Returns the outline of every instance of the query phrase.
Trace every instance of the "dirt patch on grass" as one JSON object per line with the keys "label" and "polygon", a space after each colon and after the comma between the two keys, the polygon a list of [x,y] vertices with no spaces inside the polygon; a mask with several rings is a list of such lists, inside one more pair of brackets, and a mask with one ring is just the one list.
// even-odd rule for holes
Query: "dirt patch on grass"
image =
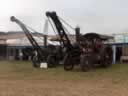
{"label": "dirt patch on grass", "polygon": [[16,61],[12,62],[2,61],[4,62],[0,62],[0,96],[127,96],[128,92],[128,79],[127,75],[128,71],[128,66],[126,63],[125,65],[119,64],[115,64],[111,67],[106,69],[97,69],[93,71],[95,72],[79,72],[75,71],[67,72],[63,70],[63,67],[59,67],[50,69],[36,69],[32,67],[30,62],[22,62]]}
{"label": "dirt patch on grass", "polygon": [[95,81],[88,81],[84,80],[72,81],[54,80],[0,80],[0,96],[127,96],[128,92],[128,88],[126,84],[113,84],[112,80],[106,79],[107,80]]}

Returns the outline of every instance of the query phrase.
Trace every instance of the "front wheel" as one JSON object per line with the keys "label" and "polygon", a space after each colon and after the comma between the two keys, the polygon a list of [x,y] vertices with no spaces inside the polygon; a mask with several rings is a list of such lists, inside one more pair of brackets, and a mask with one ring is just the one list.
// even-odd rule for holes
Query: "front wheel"
{"label": "front wheel", "polygon": [[55,56],[51,55],[49,55],[47,59],[47,63],[49,68],[51,68],[55,67],[57,62],[56,61]]}
{"label": "front wheel", "polygon": [[64,70],[69,71],[73,69],[74,68],[74,64],[71,62],[72,60],[71,56],[69,54],[65,54],[67,55],[64,57]]}
{"label": "front wheel", "polygon": [[33,67],[37,68],[40,67],[40,62],[37,56],[33,56],[32,61]]}

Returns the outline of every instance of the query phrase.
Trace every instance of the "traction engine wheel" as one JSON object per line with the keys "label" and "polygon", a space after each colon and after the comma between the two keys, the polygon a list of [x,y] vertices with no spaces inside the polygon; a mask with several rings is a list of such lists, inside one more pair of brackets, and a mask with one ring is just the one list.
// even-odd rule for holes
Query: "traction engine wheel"
{"label": "traction engine wheel", "polygon": [[80,63],[81,71],[86,72],[88,72],[91,68],[92,70],[92,67],[91,56],[81,55]]}
{"label": "traction engine wheel", "polygon": [[47,59],[47,63],[49,68],[51,68],[55,67],[56,63],[57,63],[55,57],[56,56],[50,55],[49,55]]}
{"label": "traction engine wheel", "polygon": [[32,61],[33,67],[37,68],[40,67],[40,62],[37,56],[33,56]]}
{"label": "traction engine wheel", "polygon": [[108,67],[112,65],[112,49],[110,48],[105,48],[104,53],[103,51],[104,54],[103,55],[102,66],[104,67]]}
{"label": "traction engine wheel", "polygon": [[64,57],[64,70],[69,71],[73,69],[74,68],[74,64],[72,64],[71,60],[72,62],[72,58],[69,54],[65,54],[67,55]]}

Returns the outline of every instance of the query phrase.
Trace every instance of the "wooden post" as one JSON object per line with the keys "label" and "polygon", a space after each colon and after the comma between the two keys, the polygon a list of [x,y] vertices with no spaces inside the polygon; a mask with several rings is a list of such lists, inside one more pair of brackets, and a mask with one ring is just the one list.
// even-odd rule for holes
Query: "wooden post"
{"label": "wooden post", "polygon": [[114,45],[112,46],[113,52],[113,64],[117,63],[116,62],[116,45]]}

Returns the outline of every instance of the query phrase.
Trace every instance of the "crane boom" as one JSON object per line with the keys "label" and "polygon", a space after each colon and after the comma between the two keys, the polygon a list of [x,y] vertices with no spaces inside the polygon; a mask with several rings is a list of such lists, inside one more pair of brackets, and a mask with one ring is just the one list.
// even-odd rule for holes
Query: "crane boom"
{"label": "crane boom", "polygon": [[[64,46],[68,48],[68,49],[72,49],[72,45],[64,29],[62,24],[59,19],[59,18],[56,13],[57,12],[46,12],[46,15],[47,17],[52,19],[53,23],[54,23],[57,30],[58,34],[59,35],[61,40],[60,40]],[[65,40],[66,38],[66,42]]]}
{"label": "crane boom", "polygon": [[46,60],[46,55],[45,57],[46,53],[43,49],[42,51],[42,49],[38,44],[36,40],[34,38],[31,33],[27,28],[24,23],[23,23],[19,20],[13,16],[9,19],[11,19],[11,21],[17,23],[21,28],[30,42],[32,45],[34,50],[37,52],[39,61],[43,61]]}
{"label": "crane boom", "polygon": [[[72,44],[66,32],[67,32],[67,31],[61,22],[62,20],[58,17],[60,16],[57,16],[56,12],[52,11],[54,12],[46,12],[46,17],[47,15],[48,19],[52,26],[52,22],[51,24],[50,20],[52,20],[56,28],[58,35],[60,38],[60,42],[63,46],[62,48],[62,52],[61,56],[62,54],[62,60],[61,58],[62,64],[64,64],[64,69],[67,70],[72,70],[74,66],[74,64],[78,64],[80,60],[80,51],[79,46],[76,45],[78,44]],[[80,30],[75,30],[78,31]]]}

